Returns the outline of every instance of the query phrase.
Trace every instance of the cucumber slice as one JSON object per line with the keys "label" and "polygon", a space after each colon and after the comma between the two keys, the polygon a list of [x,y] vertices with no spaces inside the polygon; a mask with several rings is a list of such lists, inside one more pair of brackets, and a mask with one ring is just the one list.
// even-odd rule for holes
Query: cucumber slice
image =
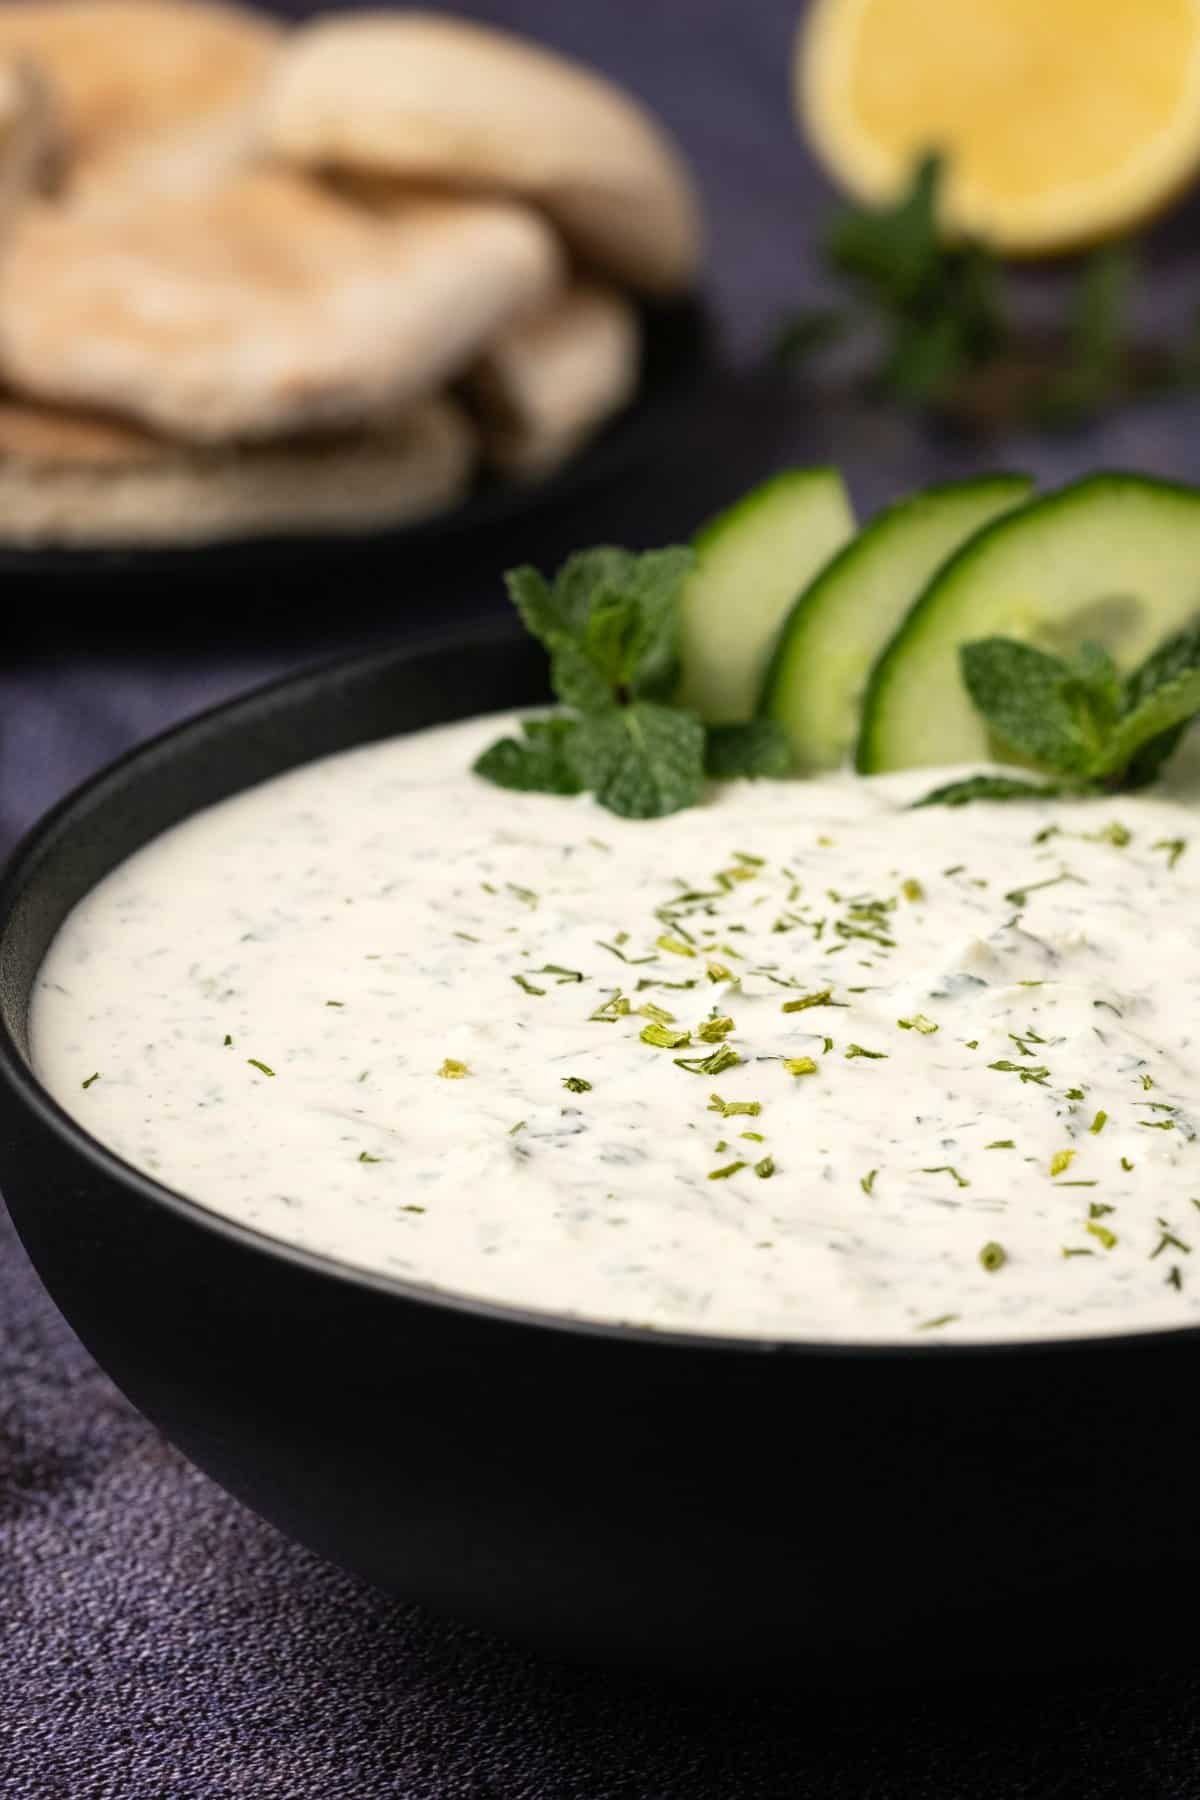
{"label": "cucumber slice", "polygon": [[1089,477],[985,526],[935,574],[875,666],[864,705],[856,766],[863,772],[972,762],[998,755],[983,722],[973,708],[961,680],[957,651],[962,643],[995,634],[1011,636],[1059,654],[1074,652],[1089,638],[1105,646],[1123,670],[1136,665],[1167,636],[1200,617],[1200,490],[1133,474],[1105,473]]}
{"label": "cucumber slice", "polygon": [[781,620],[814,573],[854,532],[853,514],[840,474],[831,467],[786,471],[766,481],[704,527],[693,541],[698,561],[681,595],[681,665],[680,702],[695,709],[707,723],[728,723],[751,718]]}
{"label": "cucumber slice", "polygon": [[875,659],[937,568],[981,526],[1029,498],[1032,480],[1021,475],[997,474],[935,487],[898,502],[878,515],[827,563],[796,602],[784,626],[766,676],[759,711],[786,729],[798,770],[811,771],[840,766],[852,754],[858,731],[860,701]]}

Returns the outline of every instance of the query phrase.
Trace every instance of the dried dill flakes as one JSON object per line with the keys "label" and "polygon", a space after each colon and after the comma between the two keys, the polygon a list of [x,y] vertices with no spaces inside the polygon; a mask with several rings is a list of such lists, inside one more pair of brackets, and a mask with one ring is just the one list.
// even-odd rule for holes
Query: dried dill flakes
{"label": "dried dill flakes", "polygon": [[1166,1248],[1171,1247],[1185,1254],[1191,1254],[1191,1247],[1172,1232],[1165,1220],[1160,1218],[1155,1222],[1159,1225],[1160,1235],[1159,1241],[1150,1255],[1150,1260],[1156,1259]]}
{"label": "dried dill flakes", "polygon": [[1088,1215],[1090,1219],[1098,1219],[1113,1213],[1116,1209],[1114,1205],[1098,1202],[1089,1202]]}
{"label": "dried dill flakes", "polygon": [[1089,1257],[1095,1254],[1092,1249],[1083,1247],[1073,1247],[1063,1246],[1061,1252],[1063,1259],[1069,1259],[1079,1257]]}
{"label": "dried dill flakes", "polygon": [[511,978],[515,984],[528,994],[538,997],[544,997],[546,990],[536,985],[521,974],[514,974]]}
{"label": "dried dill flakes", "polygon": [[783,1065],[786,1071],[793,1077],[801,1077],[816,1074],[818,1066],[814,1059],[808,1056],[796,1058],[783,1058]]}
{"label": "dried dill flakes", "polygon": [[567,985],[581,983],[587,978],[582,972],[557,965],[547,964],[536,970],[532,973],[547,975],[554,977],[557,985]]}
{"label": "dried dill flakes", "polygon": [[1119,1241],[1117,1235],[1112,1230],[1093,1219],[1089,1219],[1085,1225],[1085,1230],[1099,1241],[1106,1251],[1112,1250]]}
{"label": "dried dill flakes", "polygon": [[470,1073],[468,1065],[460,1060],[446,1057],[438,1071],[439,1077],[446,1079],[461,1079]]}
{"label": "dried dill flakes", "polygon": [[1120,1162],[1122,1170],[1126,1172],[1132,1172],[1134,1165],[1128,1158],[1122,1156]]}
{"label": "dried dill flakes", "polygon": [[1005,1072],[1010,1072],[1018,1075],[1022,1083],[1033,1082],[1042,1086],[1048,1081],[1050,1070],[1042,1065],[1027,1066],[1002,1059],[988,1065],[989,1069]]}
{"label": "dried dill flakes", "polygon": [[832,989],[828,988],[782,1003],[781,1011],[786,1014],[798,1013],[816,1007],[829,1006],[832,1002]]}
{"label": "dried dill flakes", "polygon": [[589,1016],[589,1022],[612,1022],[619,1018],[629,1015],[631,1011],[631,1002],[618,990]]}
{"label": "dried dill flakes", "polygon": [[722,982],[733,982],[737,979],[725,965],[718,962],[707,962],[706,967],[706,974],[709,981],[715,984]]}
{"label": "dried dill flakes", "polygon": [[1015,1140],[996,1140],[991,1142],[984,1147],[989,1150],[1015,1149]]}
{"label": "dried dill flakes", "polygon": [[324,1005],[328,1008],[343,1008],[345,1003],[339,1000],[331,1000],[325,1000]]}
{"label": "dried dill flakes", "polygon": [[1150,1091],[1154,1086],[1153,1078],[1148,1073],[1143,1073],[1139,1078],[1144,1091]]}
{"label": "dried dill flakes", "polygon": [[275,1078],[275,1071],[259,1059],[253,1058],[247,1058],[248,1066],[253,1066],[269,1078]]}
{"label": "dried dill flakes", "polygon": [[761,1160],[754,1164],[754,1174],[761,1179],[771,1178],[775,1172],[775,1164],[772,1156],[766,1155]]}
{"label": "dried dill flakes", "polygon": [[360,1164],[377,1164],[386,1159],[371,1155],[364,1150],[359,1153],[357,1160]]}
{"label": "dried dill flakes", "polygon": [[92,1074],[81,1082],[82,1089],[86,1090],[97,1081],[101,1078],[98,1071]]}
{"label": "dried dill flakes", "polygon": [[1153,1121],[1141,1120],[1135,1122],[1139,1127],[1169,1131],[1175,1129],[1175,1121],[1171,1119]]}
{"label": "dried dill flakes", "polygon": [[740,1115],[756,1117],[762,1112],[762,1103],[758,1101],[724,1101],[717,1093],[711,1093],[707,1110],[721,1113],[725,1118]]}
{"label": "dried dill flakes", "polygon": [[223,1040],[223,1047],[233,1047],[233,1039],[230,1034],[226,1034]]}
{"label": "dried dill flakes", "polygon": [[877,1168],[871,1170],[864,1176],[860,1178],[859,1185],[864,1194],[869,1196],[873,1193],[874,1185],[879,1171]]}
{"label": "dried dill flakes", "polygon": [[707,1179],[711,1181],[727,1179],[733,1176],[749,1165],[743,1160],[737,1160],[717,1169],[708,1172]]}
{"label": "dried dill flakes", "polygon": [[582,1093],[592,1091],[592,1083],[586,1079],[576,1076],[563,1077],[562,1086],[572,1093]]}
{"label": "dried dill flakes", "polygon": [[640,1035],[641,1042],[653,1047],[673,1049],[688,1045],[691,1041],[690,1031],[681,1028],[677,1029],[665,1023],[654,1021],[642,1028]]}
{"label": "dried dill flakes", "polygon": [[937,1329],[961,1320],[961,1315],[956,1313],[946,1313],[917,1323],[914,1329],[920,1331]]}
{"label": "dried dill flakes", "polygon": [[1159,840],[1152,844],[1151,849],[1167,852],[1167,868],[1172,871],[1188,847],[1188,841],[1181,838]]}
{"label": "dried dill flakes", "polygon": [[693,946],[676,937],[661,935],[656,940],[657,947],[665,952],[684,957],[694,957],[696,952]]}
{"label": "dried dill flakes", "polygon": [[855,1043],[851,1043],[844,1052],[845,1059],[850,1060],[857,1058],[863,1058],[873,1060],[888,1060],[888,1053],[876,1052]]}
{"label": "dried dill flakes", "polygon": [[901,892],[905,900],[911,903],[917,903],[925,898],[925,892],[923,886],[918,880],[912,878],[902,881]]}
{"label": "dried dill flakes", "polygon": [[669,1011],[652,1003],[646,1002],[636,1009],[639,1016],[646,1017],[659,1024],[668,1025],[675,1023],[675,1015]]}
{"label": "dried dill flakes", "polygon": [[1002,1245],[994,1241],[990,1241],[981,1248],[978,1257],[979,1264],[989,1273],[994,1273],[1004,1266],[1008,1259],[1008,1255]]}
{"label": "dried dill flakes", "polygon": [[699,1039],[707,1043],[718,1043],[724,1038],[735,1028],[733,1018],[726,1016],[720,1016],[706,1021],[699,1026],[696,1034]]}
{"label": "dried dill flakes", "polygon": [[1052,1155],[1049,1167],[1050,1176],[1055,1177],[1065,1172],[1070,1166],[1076,1154],[1074,1149],[1065,1149],[1056,1152]]}
{"label": "dried dill flakes", "polygon": [[753,1130],[745,1130],[739,1134],[742,1139],[751,1141],[760,1144],[765,1142],[765,1138],[763,1133]]}
{"label": "dried dill flakes", "polygon": [[929,1035],[937,1032],[941,1027],[920,1012],[907,1019],[901,1018],[897,1020],[898,1027],[907,1030],[914,1030],[923,1035]]}
{"label": "dried dill flakes", "polygon": [[930,1167],[923,1167],[920,1172],[925,1173],[938,1174],[942,1173],[949,1174],[959,1188],[967,1188],[972,1184],[965,1178],[951,1165],[939,1165]]}
{"label": "dried dill flakes", "polygon": [[694,1074],[715,1075],[741,1062],[741,1057],[729,1044],[723,1043],[707,1056],[703,1058],[674,1058],[676,1066]]}
{"label": "dried dill flakes", "polygon": [[1182,1271],[1179,1265],[1175,1263],[1170,1269],[1165,1279],[1166,1283],[1178,1291],[1182,1291],[1183,1283]]}
{"label": "dried dill flakes", "polygon": [[522,1119],[518,1121],[508,1130],[507,1135],[514,1136],[527,1127],[527,1121]]}
{"label": "dried dill flakes", "polygon": [[1104,1128],[1108,1119],[1107,1113],[1102,1109],[1098,1110],[1089,1128],[1090,1135],[1098,1135]]}
{"label": "dried dill flakes", "polygon": [[413,1214],[424,1214],[427,1210],[423,1205],[412,1203],[401,1204],[398,1210],[402,1212]]}

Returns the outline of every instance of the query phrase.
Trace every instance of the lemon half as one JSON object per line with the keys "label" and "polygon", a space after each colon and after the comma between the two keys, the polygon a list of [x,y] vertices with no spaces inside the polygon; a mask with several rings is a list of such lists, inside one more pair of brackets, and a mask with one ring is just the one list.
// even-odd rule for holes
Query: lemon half
{"label": "lemon half", "polygon": [[832,175],[858,198],[875,203],[895,196],[922,152],[941,151],[949,161],[942,219],[947,228],[980,236],[1003,254],[1034,255],[1073,249],[1121,232],[1158,211],[1200,168],[1200,0],[816,0],[801,23],[796,45],[795,94],[798,114]]}

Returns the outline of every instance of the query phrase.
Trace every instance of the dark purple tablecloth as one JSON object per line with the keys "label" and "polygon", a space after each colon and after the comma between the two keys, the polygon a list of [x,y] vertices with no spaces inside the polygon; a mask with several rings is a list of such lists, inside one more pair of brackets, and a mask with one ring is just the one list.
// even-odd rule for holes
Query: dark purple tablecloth
{"label": "dark purple tablecloth", "polygon": [[[1200,1795],[1200,1685],[1192,1671],[1157,1667],[1152,1645],[1132,1646],[1130,1672],[967,1687],[891,1698],[698,1698],[544,1663],[412,1612],[298,1551],[195,1472],[131,1411],[57,1317],[6,1223],[0,1226],[0,1794],[7,1800],[665,1800],[1091,1800],[1193,1800]],[[685,534],[717,502],[782,462],[839,459],[864,510],[907,485],[999,459],[1055,480],[1102,460],[1189,477],[1200,475],[1200,407],[1192,403],[1134,411],[1092,436],[984,450],[933,439],[901,419],[853,406],[824,406],[752,366],[778,309],[818,287],[810,236],[828,192],[791,133],[786,95],[792,5],[702,0],[500,0],[475,12],[523,25],[623,76],[664,114],[695,158],[711,214],[715,306],[737,373],[713,383],[701,421],[649,470],[543,518],[462,544],[430,545],[380,566],[267,577],[240,599],[172,582],[128,601],[117,584],[26,589],[9,579],[0,600],[0,847],[88,771],[167,722],[288,668],[440,618],[465,618],[499,602],[496,569],[516,557],[552,562],[572,544],[606,538],[644,544]],[[1198,284],[1188,250],[1196,219],[1182,214],[1157,235],[1147,307],[1154,321],[1188,316]],[[1181,1429],[1189,1429],[1191,1398],[1181,1395]]]}

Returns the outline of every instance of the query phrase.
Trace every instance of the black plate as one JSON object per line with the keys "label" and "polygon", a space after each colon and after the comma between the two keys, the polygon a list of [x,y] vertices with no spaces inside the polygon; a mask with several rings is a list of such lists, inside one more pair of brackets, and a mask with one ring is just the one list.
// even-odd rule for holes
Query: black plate
{"label": "black plate", "polygon": [[402,526],[357,532],[252,537],[200,545],[22,549],[0,546],[0,577],[101,582],[107,586],[118,576],[131,582],[186,573],[189,579],[281,574],[319,558],[344,564],[347,558],[387,556],[410,545],[431,543],[449,532],[459,537],[556,505],[614,477],[642,458],[652,456],[713,360],[713,330],[702,302],[692,298],[672,305],[642,309],[643,357],[640,385],[632,403],[572,459],[542,481],[525,483],[481,475],[466,500],[426,519]]}
{"label": "black plate", "polygon": [[213,1478],[296,1538],[386,1587],[491,1628],[576,1655],[667,1665],[721,1680],[750,1672],[861,1680],[1132,1652],[1189,1628],[1200,1558],[1190,1499],[1200,1470],[1189,1408],[1200,1356],[1197,1330],[1037,1345],[849,1347],[725,1340],[591,1325],[443,1296],[289,1248],[209,1212],[124,1165],[63,1114],[32,1075],[26,1058],[28,1003],[46,947],[69,908],[118,861],[189,812],[315,756],[405,730],[546,697],[541,655],[507,630],[489,629],[453,646],[409,647],[278,684],[157,738],[70,797],[23,844],[0,882],[0,1179],[25,1246],[67,1319],[132,1400]]}

